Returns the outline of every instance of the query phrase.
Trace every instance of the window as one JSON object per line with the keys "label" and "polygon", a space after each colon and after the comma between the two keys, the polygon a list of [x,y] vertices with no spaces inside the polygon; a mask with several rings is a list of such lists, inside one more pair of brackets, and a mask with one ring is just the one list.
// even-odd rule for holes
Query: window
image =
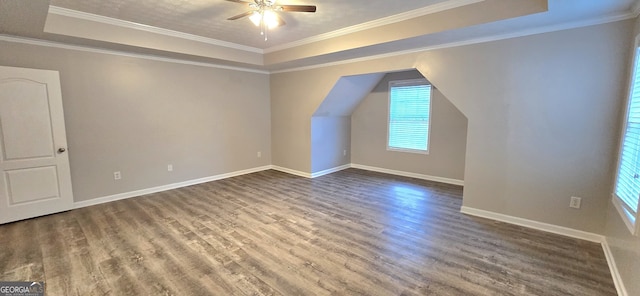
{"label": "window", "polygon": [[389,85],[389,112],[387,149],[391,150],[420,153],[428,153],[431,97],[431,85],[424,79],[413,80],[391,81]]}
{"label": "window", "polygon": [[637,234],[638,203],[640,192],[640,57],[640,47],[637,46],[638,42],[636,43],[633,66],[634,66],[631,74],[630,86],[626,116],[618,164],[618,169],[613,202],[617,210],[621,214],[626,225],[632,233]]}

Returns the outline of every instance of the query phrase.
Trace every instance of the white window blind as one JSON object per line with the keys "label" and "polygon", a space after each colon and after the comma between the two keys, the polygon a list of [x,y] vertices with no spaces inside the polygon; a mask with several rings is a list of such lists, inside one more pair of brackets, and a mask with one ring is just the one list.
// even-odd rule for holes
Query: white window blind
{"label": "white window blind", "polygon": [[622,145],[615,191],[616,196],[621,200],[627,213],[627,217],[634,223],[637,216],[638,206],[638,202],[640,191],[640,59],[638,58],[640,54],[640,48],[636,48],[635,56],[636,55],[634,68],[632,74],[631,86],[626,123]]}
{"label": "white window blind", "polygon": [[402,150],[426,153],[428,149],[430,117],[431,93],[431,87],[425,79],[420,80],[398,81],[390,81],[389,110],[388,137],[388,149],[393,150]]}

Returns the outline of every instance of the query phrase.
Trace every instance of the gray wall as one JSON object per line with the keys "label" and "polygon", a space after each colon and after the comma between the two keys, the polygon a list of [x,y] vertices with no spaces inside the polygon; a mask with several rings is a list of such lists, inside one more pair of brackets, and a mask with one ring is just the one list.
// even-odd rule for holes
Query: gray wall
{"label": "gray wall", "polygon": [[[596,233],[603,233],[605,216],[611,190],[612,161],[615,157],[621,89],[624,83],[626,64],[622,57],[627,55],[630,21],[556,32],[450,49],[427,52],[421,56],[418,68],[448,98],[467,116],[469,122],[465,174],[464,206]],[[568,208],[570,196],[583,197],[581,210]]]}
{"label": "gray wall", "polygon": [[[640,237],[633,236],[624,223],[621,217],[614,207],[612,203],[609,203],[606,222],[605,235],[615,262],[618,268],[622,280],[629,295],[640,295],[640,283],[637,278],[640,273]],[[620,59],[628,65],[625,69],[624,88],[620,95],[620,101],[625,102],[627,98],[627,83],[630,79],[628,75],[630,73],[633,54],[632,50],[635,38],[640,32],[640,18],[635,20],[635,28],[633,32],[628,35],[627,46],[629,50],[626,55],[621,55]],[[621,105],[619,119],[625,119],[624,109],[624,105]],[[620,130],[622,127],[622,122],[620,122]]]}
{"label": "gray wall", "polygon": [[613,206],[612,204],[608,210],[606,229],[606,238],[610,249],[619,272],[620,276],[629,295],[640,295],[640,284],[638,281],[638,277],[640,270],[640,238],[632,235]]}
{"label": "gray wall", "polygon": [[[0,42],[0,65],[56,70],[60,73],[74,195],[74,200],[79,201],[263,166],[271,164],[269,75],[93,53],[5,42]],[[114,182],[113,171],[122,171],[122,180]],[[167,172],[167,164],[173,164],[174,172]],[[262,158],[257,158],[257,151],[262,151]]]}
{"label": "gray wall", "polygon": [[[325,117],[313,116],[311,126],[311,137],[312,141],[311,150],[312,159],[311,168],[311,172],[315,173],[326,170],[349,164],[351,161],[350,144],[351,136],[351,122],[350,117]],[[344,151],[347,152],[345,156]]]}
{"label": "gray wall", "polygon": [[388,91],[390,81],[407,79],[424,78],[418,71],[413,70],[387,74],[364,100],[360,104],[352,115],[351,145],[352,149],[352,163],[357,164],[414,173],[459,180],[464,180],[467,119],[437,88],[433,88],[432,97],[431,124],[429,142],[429,155],[391,151],[387,150]]}
{"label": "gray wall", "polygon": [[[625,76],[628,42],[632,27],[630,20],[460,47],[435,50],[306,70],[271,75],[273,164],[310,172],[310,118],[336,81],[342,76],[395,71],[416,68],[436,86],[468,119],[464,199],[464,206],[590,232],[602,234],[612,185],[611,178],[616,150],[620,96]],[[582,209],[577,210],[567,207],[571,195],[583,197]]]}
{"label": "gray wall", "polygon": [[370,74],[340,77],[315,111],[311,120],[311,173],[315,173],[349,164],[351,159],[351,121],[350,117],[360,101],[364,98],[384,75],[384,73],[374,73]]}
{"label": "gray wall", "polygon": [[298,72],[293,72],[274,74],[270,75],[271,105],[271,111],[272,159],[273,165],[303,172],[311,172],[311,118],[322,102],[327,96],[342,75],[322,75],[323,71],[316,71],[315,76],[308,73],[302,75]]}

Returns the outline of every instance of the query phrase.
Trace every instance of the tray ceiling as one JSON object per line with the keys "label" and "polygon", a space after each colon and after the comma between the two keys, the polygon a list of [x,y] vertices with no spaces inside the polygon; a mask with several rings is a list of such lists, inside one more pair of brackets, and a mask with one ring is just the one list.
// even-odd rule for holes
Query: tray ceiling
{"label": "tray ceiling", "polygon": [[107,50],[113,53],[201,64],[263,72],[278,71],[384,55],[475,43],[611,22],[637,17],[640,13],[640,0],[618,0],[596,1],[572,0],[408,0],[398,1],[376,0],[278,0],[277,4],[306,5],[317,5],[317,13],[280,13],[288,24],[270,32],[268,41],[264,41],[259,29],[247,19],[231,21],[225,19],[248,10],[248,5],[219,0],[0,0],[0,41],[21,42],[49,46],[91,50]]}
{"label": "tray ceiling", "polygon": [[265,41],[260,32],[247,18],[231,21],[225,19],[249,10],[248,5],[221,0],[84,0],[50,0],[51,5],[83,12],[205,37],[262,49],[291,42],[367,22],[433,5],[439,3],[446,2],[446,0],[406,0],[400,1],[340,0],[278,0],[276,4],[315,5],[319,8],[316,13],[301,13],[283,12],[279,13],[286,22],[285,26],[269,31],[269,40]]}

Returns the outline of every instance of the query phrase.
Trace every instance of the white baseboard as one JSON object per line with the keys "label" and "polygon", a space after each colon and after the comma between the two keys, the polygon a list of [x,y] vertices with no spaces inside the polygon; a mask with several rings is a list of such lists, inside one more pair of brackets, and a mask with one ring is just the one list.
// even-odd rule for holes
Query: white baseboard
{"label": "white baseboard", "polygon": [[321,171],[313,173],[309,173],[295,170],[283,167],[277,166],[271,166],[272,169],[275,170],[282,172],[288,173],[294,175],[303,177],[308,178],[314,178],[326,175],[335,172],[350,168],[352,166],[349,164],[341,166],[337,167],[336,167]]}
{"label": "white baseboard", "polygon": [[468,207],[462,206],[461,213],[503,222],[516,225],[566,236],[598,243],[602,243],[604,240],[604,236],[597,234],[560,226],[526,219],[507,215]]}
{"label": "white baseboard", "polygon": [[346,169],[351,168],[351,164],[348,164],[344,165],[336,167],[321,171],[317,172],[311,174],[311,178],[314,178],[322,176]]}
{"label": "white baseboard", "polygon": [[617,292],[618,296],[628,296],[628,294],[621,277],[619,272],[612,252],[609,246],[606,236],[602,242],[602,246],[609,268],[612,275],[613,279]]}
{"label": "white baseboard", "polygon": [[456,185],[463,185],[463,181],[438,177],[423,175],[412,173],[397,171],[374,167],[352,164],[348,164],[314,173],[303,172],[283,167],[271,165],[244,170],[223,174],[181,182],[128,192],[112,195],[96,198],[84,201],[74,202],[74,209],[100,204],[153,193],[189,186],[237,176],[257,172],[271,169],[307,178],[315,178],[353,167],[366,170],[374,171],[396,175],[411,177]]}
{"label": "white baseboard", "polygon": [[462,206],[461,213],[521,226],[534,229],[557,234],[598,243],[600,243],[603,249],[617,292],[618,296],[628,296],[628,294],[622,280],[616,265],[615,260],[605,236],[588,232],[582,231],[560,226],[535,221],[511,216],[488,211]]}
{"label": "white baseboard", "polygon": [[312,178],[312,175],[309,173],[304,172],[291,169],[283,167],[271,165],[271,169],[282,172],[298,176],[308,178]]}
{"label": "white baseboard", "polygon": [[414,173],[394,170],[382,168],[363,165],[357,164],[351,164],[351,168],[361,169],[371,171],[401,176],[414,178],[426,180],[443,183],[455,185],[464,186],[464,181],[462,180],[440,177]]}
{"label": "white baseboard", "polygon": [[213,176],[165,185],[144,189],[96,198],[84,201],[74,202],[74,209],[81,208],[113,201],[125,199],[148,194],[174,189],[194,185],[228,178],[248,174],[271,169],[273,167],[269,165],[250,169],[232,172]]}

